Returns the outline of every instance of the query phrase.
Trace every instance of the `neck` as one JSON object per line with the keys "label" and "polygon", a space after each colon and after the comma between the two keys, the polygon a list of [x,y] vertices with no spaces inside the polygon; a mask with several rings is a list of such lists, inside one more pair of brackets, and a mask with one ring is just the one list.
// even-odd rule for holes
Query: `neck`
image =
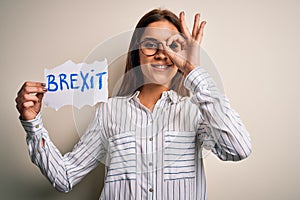
{"label": "neck", "polygon": [[154,106],[158,100],[159,100],[161,96],[164,91],[168,91],[169,89],[161,85],[151,84],[147,84],[142,87],[139,95],[139,99],[141,103],[151,111],[153,111]]}

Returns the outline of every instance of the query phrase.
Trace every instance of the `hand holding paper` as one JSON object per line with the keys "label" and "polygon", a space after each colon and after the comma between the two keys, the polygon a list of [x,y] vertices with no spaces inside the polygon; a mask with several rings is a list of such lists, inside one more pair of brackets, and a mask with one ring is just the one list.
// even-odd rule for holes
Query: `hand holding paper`
{"label": "hand holding paper", "polygon": [[44,94],[47,90],[44,83],[36,82],[26,82],[22,85],[21,89],[18,92],[17,96],[15,100],[17,105],[16,106],[22,120],[31,120],[35,118],[40,111],[41,107],[41,104],[43,97]]}
{"label": "hand holding paper", "polygon": [[103,102],[107,102],[108,96],[108,87],[107,83],[108,75],[108,68],[107,61],[106,59],[100,62],[98,60],[91,64],[82,63],[76,64],[70,60],[61,65],[49,70],[50,69],[44,69],[44,77],[46,85],[47,85],[48,91],[45,95],[44,101],[45,105],[53,108],[57,110],[65,105],[72,105],[78,108],[88,105],[92,106],[101,101]]}

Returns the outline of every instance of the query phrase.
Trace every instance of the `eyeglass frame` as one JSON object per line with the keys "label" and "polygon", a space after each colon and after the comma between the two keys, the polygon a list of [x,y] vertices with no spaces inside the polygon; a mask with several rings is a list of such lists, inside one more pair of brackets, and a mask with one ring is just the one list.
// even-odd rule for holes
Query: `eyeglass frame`
{"label": "eyeglass frame", "polygon": [[[152,38],[149,38],[145,39],[142,41],[138,43],[139,48],[141,51],[145,56],[150,56],[148,57],[153,56],[159,51],[159,45],[162,45],[163,47],[163,43],[159,41],[155,40],[157,39]],[[145,53],[142,49],[143,49],[141,46],[142,42],[143,43],[147,41],[150,41],[157,44],[158,45],[156,49],[155,47],[155,51],[154,53],[150,55],[146,54]]]}

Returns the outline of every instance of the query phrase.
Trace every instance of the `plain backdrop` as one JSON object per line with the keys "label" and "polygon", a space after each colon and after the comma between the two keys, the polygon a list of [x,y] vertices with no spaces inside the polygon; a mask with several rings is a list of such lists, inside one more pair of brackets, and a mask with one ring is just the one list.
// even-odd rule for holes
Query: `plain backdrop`
{"label": "plain backdrop", "polygon": [[[70,59],[76,62],[82,62],[100,45],[127,31],[133,30],[140,17],[153,8],[166,8],[178,13],[184,9],[191,28],[195,12],[200,12],[203,19],[208,21],[202,46],[215,64],[221,77],[225,90],[233,108],[238,111],[251,135],[253,147],[253,152],[249,158],[240,162],[222,162],[212,154],[207,155],[205,160],[208,188],[208,196],[210,200],[222,200],[237,199],[250,200],[254,199],[265,200],[299,199],[300,165],[299,107],[300,87],[299,81],[300,69],[299,63],[300,29],[300,0],[204,0],[192,1],[166,0],[154,1],[140,0],[128,1],[54,0],[50,1],[40,0],[0,0],[0,83],[1,87],[0,144],[0,199],[7,200],[19,199],[28,200],[36,199],[55,200],[98,199],[103,183],[103,166],[98,167],[68,194],[58,193],[40,172],[38,168],[32,164],[28,155],[24,131],[19,122],[14,100],[22,83],[27,80],[42,81],[44,68],[51,68],[59,65]],[[57,147],[64,153],[71,150],[82,131],[88,124],[90,117],[79,113],[89,113],[91,108],[75,109],[67,106],[57,111],[47,107],[43,109],[44,124]],[[128,43],[120,41],[120,48],[127,48]],[[115,64],[123,64],[115,58]],[[119,72],[123,72],[123,66],[120,67]]]}

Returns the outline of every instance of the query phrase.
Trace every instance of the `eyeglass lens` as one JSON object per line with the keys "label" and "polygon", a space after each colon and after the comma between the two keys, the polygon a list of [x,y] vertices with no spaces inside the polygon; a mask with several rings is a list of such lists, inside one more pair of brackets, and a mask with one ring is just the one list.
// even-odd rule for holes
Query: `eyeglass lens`
{"label": "eyeglass lens", "polygon": [[[145,55],[151,56],[157,53],[157,52],[160,47],[158,46],[162,43],[161,42],[149,40],[145,40],[140,43],[140,47],[142,51]],[[181,46],[179,42],[173,41],[169,46],[169,48],[175,52],[177,52],[181,50]]]}

